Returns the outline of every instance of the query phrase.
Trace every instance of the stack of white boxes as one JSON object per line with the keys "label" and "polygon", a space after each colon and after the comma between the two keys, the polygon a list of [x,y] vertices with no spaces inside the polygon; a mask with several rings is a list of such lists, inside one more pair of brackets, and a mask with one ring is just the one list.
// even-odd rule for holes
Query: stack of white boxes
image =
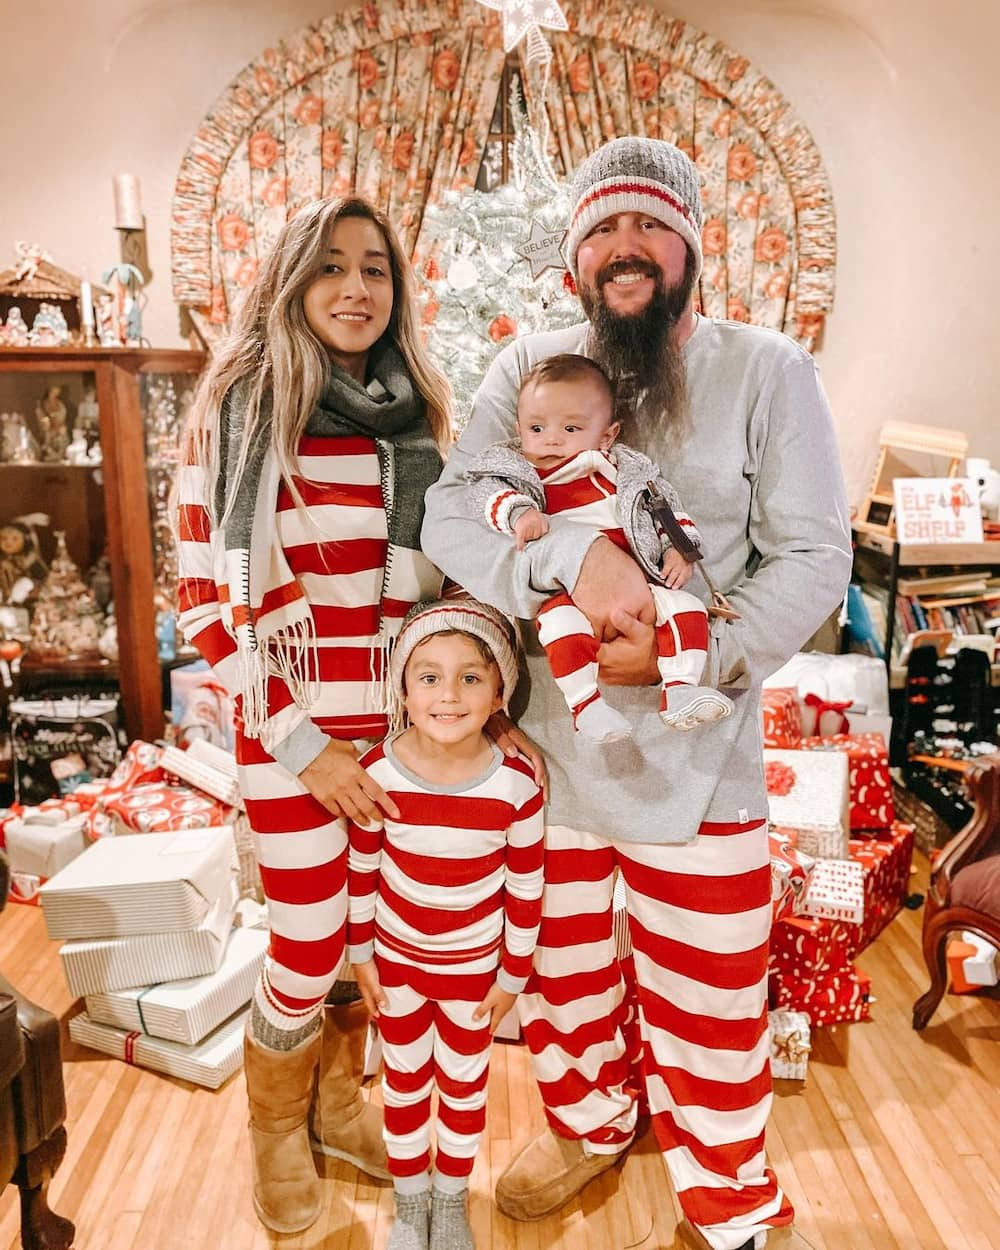
{"label": "stack of white boxes", "polygon": [[59,954],[71,993],[86,998],[87,1011],[69,1021],[72,1040],[131,1062],[215,1089],[242,1066],[242,1030],[248,1004],[265,955],[268,934],[262,929],[231,929],[237,900],[235,847],[230,826],[99,840],[48,881],[39,892],[50,938],[65,940]]}

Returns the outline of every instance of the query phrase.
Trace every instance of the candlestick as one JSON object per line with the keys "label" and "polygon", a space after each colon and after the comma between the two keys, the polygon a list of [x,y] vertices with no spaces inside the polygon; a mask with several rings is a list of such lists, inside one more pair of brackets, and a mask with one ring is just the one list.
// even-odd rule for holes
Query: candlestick
{"label": "candlestick", "polygon": [[115,228],[121,230],[142,230],[144,226],[140,197],[139,180],[137,176],[130,174],[118,174],[113,177]]}
{"label": "candlestick", "polygon": [[79,301],[80,301],[81,325],[84,329],[88,327],[93,328],[95,320],[91,283],[83,279],[81,283]]}

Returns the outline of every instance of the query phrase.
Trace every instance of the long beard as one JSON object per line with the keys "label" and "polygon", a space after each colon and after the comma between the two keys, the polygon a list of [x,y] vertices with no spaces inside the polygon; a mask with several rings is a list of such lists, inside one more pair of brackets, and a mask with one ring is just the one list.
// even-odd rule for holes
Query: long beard
{"label": "long beard", "polygon": [[[640,430],[654,428],[678,439],[683,434],[688,418],[687,376],[682,352],[675,331],[688,304],[694,283],[694,257],[688,252],[684,275],[678,283],[668,288],[660,268],[639,258],[615,262],[598,271],[593,288],[580,284],[580,300],[592,327],[593,356],[613,381],[618,399],[616,418],[622,424],[622,442],[633,442]],[[654,292],[644,310],[625,316],[611,311],[603,297],[603,285],[621,272],[639,272],[654,279]]]}

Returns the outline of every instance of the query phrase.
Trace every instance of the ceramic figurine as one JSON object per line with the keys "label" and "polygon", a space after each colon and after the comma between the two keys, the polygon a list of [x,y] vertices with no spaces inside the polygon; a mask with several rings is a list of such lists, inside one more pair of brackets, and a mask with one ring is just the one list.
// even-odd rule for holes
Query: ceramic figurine
{"label": "ceramic figurine", "polygon": [[7,346],[16,347],[28,346],[29,340],[29,330],[22,313],[18,305],[13,305],[9,311],[6,323],[3,328],[2,343]]}
{"label": "ceramic figurine", "polygon": [[21,464],[37,463],[39,459],[39,450],[37,442],[29,427],[23,414],[16,412],[4,414],[3,426],[1,435],[3,459],[7,462]]}
{"label": "ceramic figurine", "polygon": [[47,462],[63,462],[69,440],[67,429],[68,415],[66,406],[62,401],[63,386],[50,384],[42,398],[35,407],[35,415],[42,438],[42,459]]}
{"label": "ceramic figurine", "polygon": [[33,346],[65,346],[69,340],[69,331],[63,311],[56,304],[42,302],[36,315],[29,336],[29,344]]}

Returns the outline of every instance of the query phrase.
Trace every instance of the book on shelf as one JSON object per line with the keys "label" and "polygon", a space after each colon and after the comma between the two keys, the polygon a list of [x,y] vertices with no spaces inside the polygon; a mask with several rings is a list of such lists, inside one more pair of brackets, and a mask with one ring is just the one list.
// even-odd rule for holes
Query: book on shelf
{"label": "book on shelf", "polygon": [[990,580],[988,571],[969,570],[961,574],[919,577],[900,577],[897,581],[897,593],[909,596],[941,595],[947,593],[963,594],[967,593],[972,594],[986,591]]}
{"label": "book on shelf", "polygon": [[851,651],[868,654],[880,659],[884,658],[884,642],[887,626],[888,592],[879,587],[862,586],[856,582],[848,587],[846,632]]}

